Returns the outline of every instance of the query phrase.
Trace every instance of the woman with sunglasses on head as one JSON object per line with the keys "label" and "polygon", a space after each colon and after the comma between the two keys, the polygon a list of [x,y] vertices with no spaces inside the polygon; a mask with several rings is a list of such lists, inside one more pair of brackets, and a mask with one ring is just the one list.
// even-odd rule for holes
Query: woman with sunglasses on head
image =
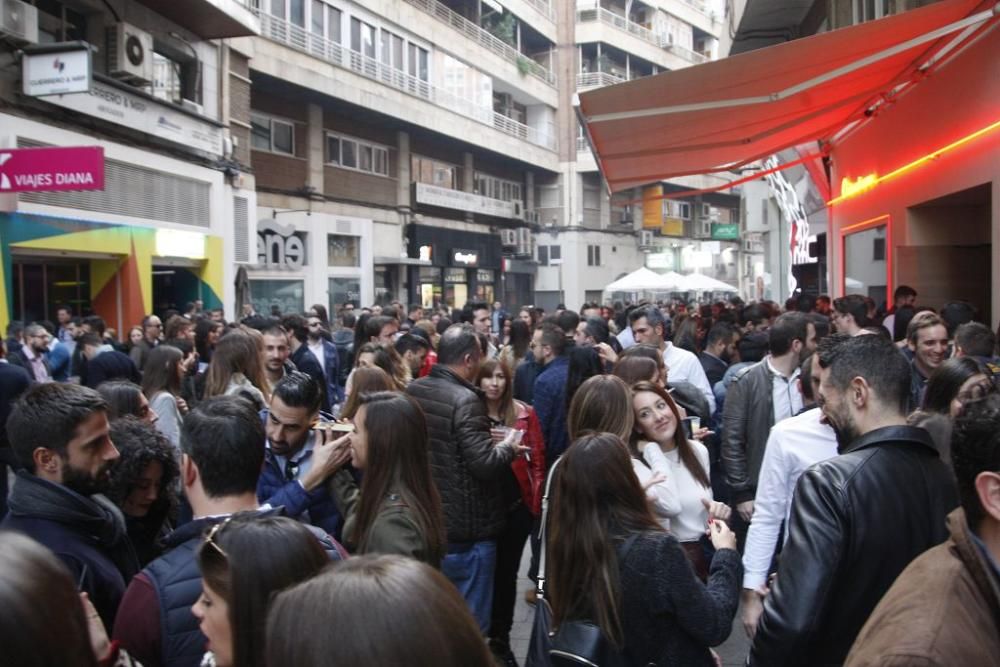
{"label": "woman with sunglasses on head", "polygon": [[625,443],[615,434],[603,433],[582,436],[567,449],[555,472],[546,545],[548,562],[546,570],[553,631],[565,621],[589,621],[599,627],[604,640],[623,654],[627,665],[708,666],[716,664],[709,647],[721,644],[729,636],[738,603],[741,567],[735,536],[721,520],[713,522],[708,529],[716,550],[707,586],[698,580],[676,538],[666,532],[651,514],[646,497],[632,468]]}
{"label": "woman with sunglasses on head", "polygon": [[363,472],[360,488],[349,470],[341,468],[329,479],[329,490],[345,520],[343,534],[349,549],[356,553],[384,553],[410,556],[438,568],[445,553],[445,531],[440,496],[431,477],[426,419],[420,406],[409,396],[395,392],[378,392],[362,395],[353,420],[356,430],[349,438],[349,453],[345,452],[343,463],[349,458],[355,468]]}
{"label": "woman with sunglasses on head", "polygon": [[654,471],[660,471],[671,482],[677,503],[666,515],[662,525],[676,537],[687,552],[698,576],[705,582],[708,576],[710,556],[705,552],[710,550],[703,540],[706,525],[713,520],[728,520],[732,511],[727,505],[714,501],[710,482],[709,453],[704,445],[687,437],[678,408],[669,393],[657,384],[649,382],[641,382],[632,386],[632,404],[636,423],[629,447],[633,456],[642,460]]}
{"label": "woman with sunglasses on head", "polygon": [[318,574],[330,561],[316,537],[305,525],[286,517],[262,516],[255,512],[234,515],[210,528],[198,552],[198,563],[202,576],[202,594],[191,610],[208,642],[202,667],[265,667],[264,631],[268,604],[273,595]]}

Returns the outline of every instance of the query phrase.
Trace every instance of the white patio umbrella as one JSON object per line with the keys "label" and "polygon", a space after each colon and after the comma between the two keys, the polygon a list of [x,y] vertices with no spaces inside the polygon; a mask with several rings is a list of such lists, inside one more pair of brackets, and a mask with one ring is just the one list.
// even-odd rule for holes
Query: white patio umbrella
{"label": "white patio umbrella", "polygon": [[684,289],[687,291],[729,292],[737,292],[738,289],[729,284],[699,273],[693,273],[683,277],[685,285]]}
{"label": "white patio umbrella", "polygon": [[626,292],[657,291],[661,292],[674,291],[678,289],[661,275],[645,267],[642,267],[611,283],[603,289],[607,292]]}

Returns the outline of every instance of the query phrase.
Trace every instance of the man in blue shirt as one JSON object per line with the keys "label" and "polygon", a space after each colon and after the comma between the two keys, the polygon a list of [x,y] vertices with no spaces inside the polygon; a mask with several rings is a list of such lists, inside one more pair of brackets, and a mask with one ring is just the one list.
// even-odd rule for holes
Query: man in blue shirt
{"label": "man in blue shirt", "polygon": [[547,322],[540,325],[533,335],[531,346],[535,361],[541,368],[535,380],[533,394],[533,405],[542,428],[543,439],[546,444],[546,462],[549,467],[569,447],[569,439],[566,422],[567,415],[566,394],[569,366],[568,358],[564,356],[566,338],[563,330],[554,324]]}

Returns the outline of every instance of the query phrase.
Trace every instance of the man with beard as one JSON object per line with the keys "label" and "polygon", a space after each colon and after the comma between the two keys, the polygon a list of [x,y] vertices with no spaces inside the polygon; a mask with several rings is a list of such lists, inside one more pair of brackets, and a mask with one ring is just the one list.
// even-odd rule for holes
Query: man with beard
{"label": "man with beard", "polygon": [[47,357],[50,336],[44,327],[36,323],[32,323],[25,328],[24,333],[25,344],[17,352],[12,351],[8,356],[9,363],[22,367],[28,372],[34,382],[41,383],[53,381],[51,370]]}
{"label": "man with beard", "polygon": [[735,354],[736,346],[739,341],[739,336],[732,326],[724,322],[718,322],[712,326],[708,333],[704,350],[699,356],[699,360],[705,372],[709,385],[713,387],[722,380],[731,360]]}
{"label": "man with beard", "polygon": [[118,459],[118,452],[110,438],[106,402],[95,390],[71,384],[47,383],[34,386],[14,406],[6,425],[13,452],[24,469],[19,472],[9,500],[9,513],[0,528],[20,531],[52,550],[66,565],[80,590],[88,594],[106,627],[111,627],[127,581],[138,571],[139,565],[127,536],[124,518],[112,502],[100,494],[108,486],[110,466]]}
{"label": "man with beard", "polygon": [[917,556],[946,539],[945,516],[958,505],[956,486],[949,468],[942,462],[926,430],[906,425],[905,411],[909,387],[909,368],[895,346],[878,336],[857,336],[820,353],[819,403],[824,420],[835,431],[839,456],[814,465],[801,476],[795,490],[789,522],[789,538],[783,550],[776,582],[767,596],[748,664],[775,666],[790,664],[841,665],[867,618],[902,570]]}
{"label": "man with beard", "polygon": [[816,347],[815,328],[805,313],[791,312],[779,316],[768,331],[769,355],[762,361],[737,375],[728,390],[723,412],[722,458],[731,492],[731,500],[737,510],[733,518],[735,530],[738,536],[744,537],[754,509],[754,497],[768,436],[773,425],[798,413],[803,407],[802,397],[796,385],[800,372],[800,364]]}
{"label": "man with beard", "polygon": [[341,534],[342,518],[327,488],[326,482],[343,464],[342,454],[347,442],[346,433],[322,429],[312,429],[320,415],[322,393],[317,381],[301,371],[288,372],[275,386],[264,419],[266,435],[265,461],[257,487],[258,502],[275,507],[283,507],[288,516],[318,527],[339,540]]}
{"label": "man with beard", "polygon": [[430,350],[430,344],[427,339],[412,333],[407,333],[398,338],[394,344],[396,351],[410,370],[412,379],[418,378],[427,356]]}

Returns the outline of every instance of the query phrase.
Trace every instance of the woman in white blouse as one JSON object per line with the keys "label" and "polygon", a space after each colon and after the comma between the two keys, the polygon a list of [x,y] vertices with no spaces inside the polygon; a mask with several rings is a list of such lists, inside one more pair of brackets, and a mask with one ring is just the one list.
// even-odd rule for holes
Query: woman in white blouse
{"label": "woman in white blouse", "polygon": [[687,552],[696,572],[703,581],[707,578],[709,558],[705,552],[704,538],[710,520],[728,520],[731,512],[729,507],[713,500],[710,479],[709,453],[705,446],[686,437],[678,408],[667,391],[657,384],[649,382],[641,382],[632,386],[632,405],[634,412],[634,433],[630,445],[634,457],[640,457],[647,472],[637,471],[641,481],[647,476],[646,486],[650,478],[657,480],[655,484],[647,486],[647,493],[652,497],[655,491],[654,510],[665,526],[681,543]]}

